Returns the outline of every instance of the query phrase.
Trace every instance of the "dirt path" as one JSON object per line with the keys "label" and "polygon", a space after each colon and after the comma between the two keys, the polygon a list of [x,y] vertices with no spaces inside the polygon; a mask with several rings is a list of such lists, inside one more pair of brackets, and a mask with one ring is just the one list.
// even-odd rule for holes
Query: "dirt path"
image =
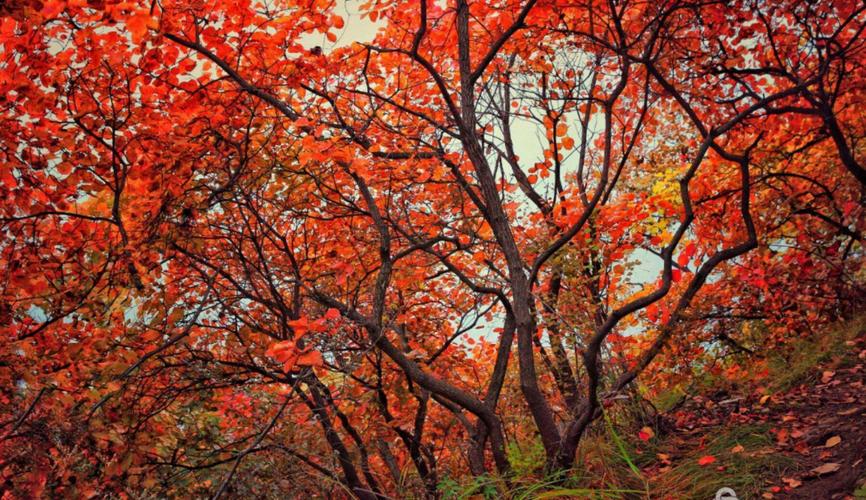
{"label": "dirt path", "polygon": [[[776,495],[777,498],[816,499],[850,498],[866,479],[866,395],[866,361],[856,358],[856,364],[845,368],[826,367],[818,383],[798,386],[779,399],[780,404],[771,405],[770,421],[778,426],[777,439],[781,451],[796,459],[798,470],[788,478],[785,490]],[[863,349],[866,345],[862,338],[851,347]]]}

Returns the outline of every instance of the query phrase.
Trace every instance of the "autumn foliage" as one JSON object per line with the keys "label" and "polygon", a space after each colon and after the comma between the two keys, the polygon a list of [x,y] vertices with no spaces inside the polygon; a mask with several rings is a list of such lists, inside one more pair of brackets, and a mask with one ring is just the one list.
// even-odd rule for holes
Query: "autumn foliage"
{"label": "autumn foliage", "polygon": [[533,471],[539,477],[578,468],[581,439],[627,402],[649,397],[701,373],[725,377],[760,376],[761,356],[860,308],[866,291],[863,244],[866,227],[866,5],[852,0],[716,1],[511,0],[367,1],[359,9],[379,29],[373,40],[347,41],[345,5],[329,0],[147,0],[28,0],[0,5],[0,279],[0,484],[10,497],[203,496],[437,497],[443,479],[488,475],[515,478],[515,451],[536,444],[543,452]]}

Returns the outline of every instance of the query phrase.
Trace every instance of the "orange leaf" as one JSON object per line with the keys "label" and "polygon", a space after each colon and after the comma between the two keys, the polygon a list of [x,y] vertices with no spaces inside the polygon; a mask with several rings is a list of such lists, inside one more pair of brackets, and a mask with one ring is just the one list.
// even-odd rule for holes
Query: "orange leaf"
{"label": "orange leaf", "polygon": [[320,352],[313,350],[306,352],[301,354],[297,359],[297,365],[302,366],[310,366],[319,367],[323,365],[323,358]]}
{"label": "orange leaf", "polygon": [[841,466],[839,463],[825,463],[820,466],[811,469],[811,472],[816,475],[822,475],[829,474],[835,472],[839,470]]}
{"label": "orange leaf", "polygon": [[297,362],[298,358],[297,356],[292,356],[286,360],[283,365],[283,371],[287,373],[293,371],[294,368]]}
{"label": "orange leaf", "polygon": [[283,363],[287,359],[295,354],[295,343],[292,341],[282,341],[270,345],[265,354],[279,361]]}
{"label": "orange leaf", "polygon": [[799,480],[795,478],[782,478],[782,481],[788,485],[788,487],[792,488],[796,488],[802,485],[802,481]]}
{"label": "orange leaf", "polygon": [[558,123],[556,129],[556,135],[560,137],[565,135],[567,132],[567,125],[564,123]]}
{"label": "orange leaf", "polygon": [[787,443],[789,437],[789,433],[787,429],[780,429],[777,434],[777,442],[782,445]]}
{"label": "orange leaf", "polygon": [[704,466],[711,464],[715,462],[716,462],[716,458],[714,456],[710,455],[706,455],[699,458],[697,462],[699,465]]}
{"label": "orange leaf", "polygon": [[138,43],[143,39],[147,32],[148,28],[152,26],[153,22],[149,12],[143,10],[135,14],[126,20],[126,26],[132,37],[133,43]]}

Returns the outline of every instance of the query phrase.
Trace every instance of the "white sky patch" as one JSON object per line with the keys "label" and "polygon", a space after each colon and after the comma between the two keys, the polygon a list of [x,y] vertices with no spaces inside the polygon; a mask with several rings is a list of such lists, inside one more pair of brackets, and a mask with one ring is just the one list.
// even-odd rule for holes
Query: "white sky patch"
{"label": "white sky patch", "polygon": [[343,29],[336,33],[337,37],[336,42],[329,42],[324,34],[319,33],[302,36],[300,41],[301,45],[307,48],[319,46],[326,52],[358,42],[365,43],[372,41],[379,29],[386,25],[381,19],[376,22],[371,21],[369,17],[363,16],[360,10],[361,0],[337,0],[334,12],[342,17],[345,23]]}

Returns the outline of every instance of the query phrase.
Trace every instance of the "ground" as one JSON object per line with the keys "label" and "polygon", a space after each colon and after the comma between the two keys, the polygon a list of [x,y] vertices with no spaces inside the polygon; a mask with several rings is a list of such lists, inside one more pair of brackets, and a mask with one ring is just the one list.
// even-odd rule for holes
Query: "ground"
{"label": "ground", "polygon": [[[866,498],[866,353],[866,328],[858,331],[843,340],[833,352],[813,352],[820,361],[801,374],[795,362],[789,367],[791,386],[778,391],[755,391],[751,388],[741,393],[720,391],[712,395],[695,396],[669,414],[663,415],[669,429],[661,429],[660,437],[647,440],[646,449],[637,451],[642,457],[654,452],[656,460],[644,464],[644,469],[654,497],[680,498],[684,493],[699,499],[727,484],[742,498],[805,499],[833,499]],[[819,350],[827,346],[814,345]]]}

